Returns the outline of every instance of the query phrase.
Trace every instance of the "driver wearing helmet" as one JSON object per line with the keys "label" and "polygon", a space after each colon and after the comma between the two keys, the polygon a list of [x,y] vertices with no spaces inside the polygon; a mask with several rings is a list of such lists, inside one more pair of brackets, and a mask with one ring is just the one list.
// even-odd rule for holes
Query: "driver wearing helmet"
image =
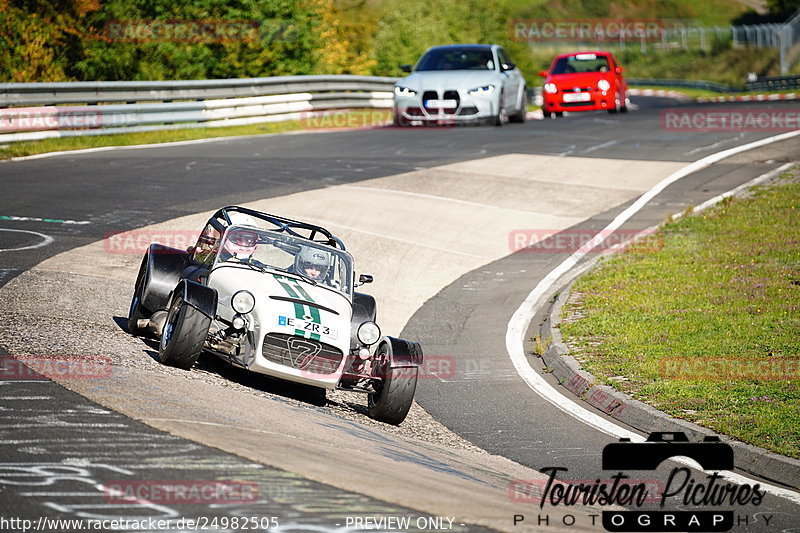
{"label": "driver wearing helmet", "polygon": [[[259,263],[252,257],[257,247],[259,235],[255,230],[258,226],[254,218],[246,214],[237,212],[234,212],[229,214],[229,219],[232,225],[244,227],[235,227],[231,229],[224,243],[219,256],[219,261],[226,261],[235,260],[245,263]],[[249,229],[251,227],[255,229]]]}
{"label": "driver wearing helmet", "polygon": [[315,281],[324,281],[328,275],[330,269],[331,259],[330,253],[326,251],[303,246],[296,256],[293,268],[294,272],[299,273]]}
{"label": "driver wearing helmet", "polygon": [[229,234],[226,239],[220,254],[220,260],[227,261],[235,259],[241,262],[248,262],[252,260],[252,256],[256,249],[258,240],[258,234],[254,231],[243,228],[234,228]]}

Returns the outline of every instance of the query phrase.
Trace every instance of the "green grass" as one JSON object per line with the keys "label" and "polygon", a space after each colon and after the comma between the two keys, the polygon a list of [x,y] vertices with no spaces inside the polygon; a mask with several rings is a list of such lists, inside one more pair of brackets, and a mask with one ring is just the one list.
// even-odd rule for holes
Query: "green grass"
{"label": "green grass", "polygon": [[[756,189],[751,197],[723,202],[715,208],[665,225],[660,233],[661,249],[634,249],[611,258],[576,283],[570,304],[565,309],[565,317],[580,308],[587,317],[562,324],[562,331],[586,369],[605,382],[673,416],[694,422],[749,443],[796,458],[800,457],[800,243],[800,166],[783,175],[780,185]],[[755,363],[775,371],[777,379],[765,379],[758,373],[741,373]]]}
{"label": "green grass", "polygon": [[255,135],[295,131],[347,127],[373,126],[387,124],[391,119],[391,112],[387,110],[359,110],[355,111],[332,111],[326,115],[304,119],[244,126],[201,128],[189,128],[174,130],[50,139],[35,141],[16,142],[0,146],[0,159],[5,159],[58,151],[65,151],[110,146],[124,146],[161,143],[219,137]]}

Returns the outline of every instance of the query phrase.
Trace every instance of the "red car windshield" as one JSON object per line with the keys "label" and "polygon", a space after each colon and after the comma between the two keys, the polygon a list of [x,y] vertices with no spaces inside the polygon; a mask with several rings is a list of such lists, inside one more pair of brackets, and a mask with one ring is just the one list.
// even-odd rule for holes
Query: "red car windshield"
{"label": "red car windshield", "polygon": [[594,54],[587,53],[585,54],[577,54],[559,58],[552,70],[551,74],[564,74],[594,72],[609,72],[609,63],[607,57]]}

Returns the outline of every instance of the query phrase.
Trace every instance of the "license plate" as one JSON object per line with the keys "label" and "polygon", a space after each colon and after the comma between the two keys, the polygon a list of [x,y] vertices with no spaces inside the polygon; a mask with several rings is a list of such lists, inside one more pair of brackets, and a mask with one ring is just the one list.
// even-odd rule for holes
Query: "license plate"
{"label": "license plate", "polygon": [[563,93],[563,101],[569,103],[590,101],[591,97],[591,94],[587,92],[583,92],[579,93]]}
{"label": "license plate", "polygon": [[291,327],[297,330],[302,330],[306,332],[326,336],[336,340],[338,334],[336,329],[324,325],[298,318],[279,316],[278,319],[278,325],[281,326]]}
{"label": "license plate", "polygon": [[430,100],[427,100],[425,104],[427,108],[453,108],[457,107],[456,101],[452,99],[434,99]]}

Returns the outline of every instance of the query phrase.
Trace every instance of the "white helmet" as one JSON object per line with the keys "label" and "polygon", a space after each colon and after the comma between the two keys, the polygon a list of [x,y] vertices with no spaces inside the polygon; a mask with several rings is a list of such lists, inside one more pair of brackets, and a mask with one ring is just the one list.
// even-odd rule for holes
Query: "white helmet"
{"label": "white helmet", "polygon": [[331,261],[331,257],[330,253],[324,250],[303,246],[296,256],[294,267],[296,272],[306,275],[316,280],[321,280],[326,277],[330,268]]}
{"label": "white helmet", "polygon": [[257,228],[259,227],[256,219],[249,215],[244,213],[238,212],[232,212],[227,214],[231,222],[231,225],[249,226]]}

